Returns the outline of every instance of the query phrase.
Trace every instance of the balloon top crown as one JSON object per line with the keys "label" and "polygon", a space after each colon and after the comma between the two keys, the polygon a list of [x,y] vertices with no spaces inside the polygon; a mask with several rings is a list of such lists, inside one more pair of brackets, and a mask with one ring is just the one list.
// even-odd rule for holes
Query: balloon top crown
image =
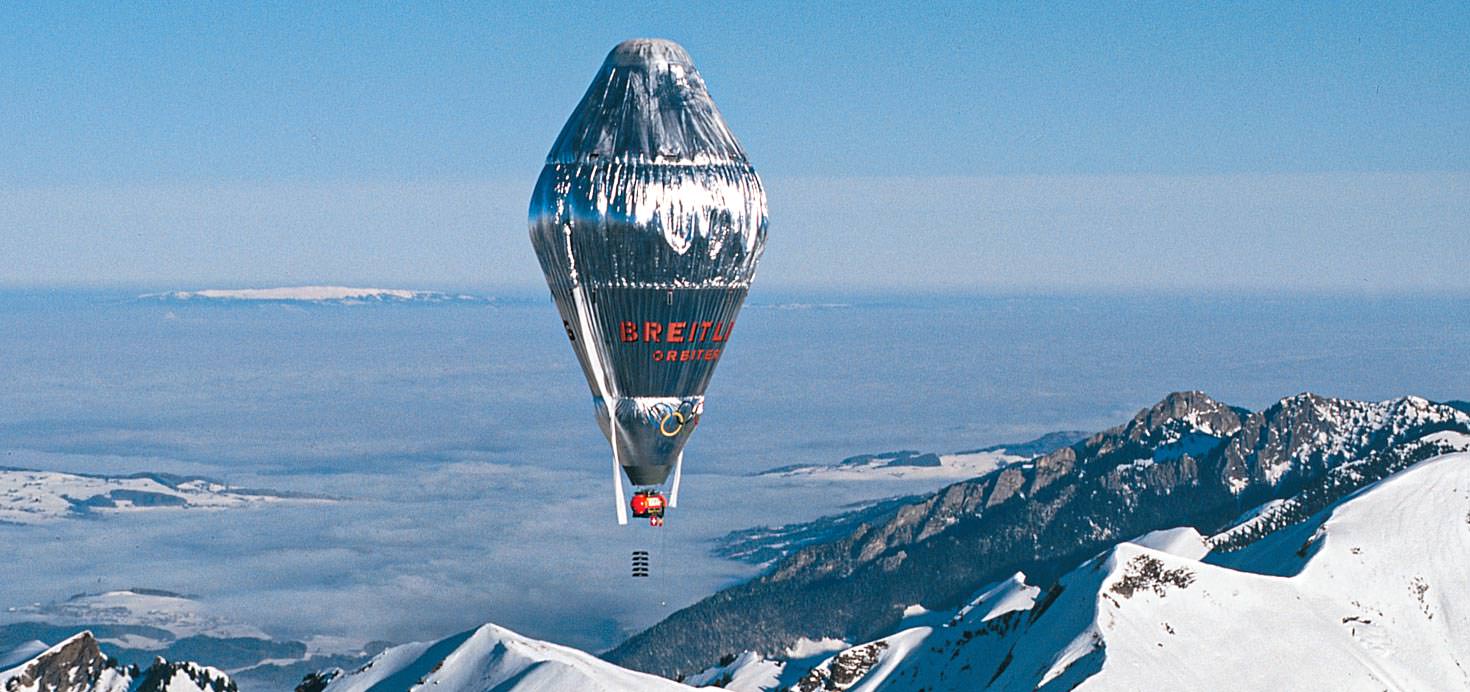
{"label": "balloon top crown", "polygon": [[621,67],[641,66],[648,67],[659,65],[674,64],[693,69],[693,62],[686,50],[677,43],[666,39],[648,38],[637,38],[621,42],[610,51],[605,61],[606,65]]}
{"label": "balloon top crown", "polygon": [[748,166],[745,152],[726,125],[688,53],[676,43],[665,39],[631,39],[613,48],[548,154],[547,164],[596,164],[600,163],[698,165],[734,164]]}

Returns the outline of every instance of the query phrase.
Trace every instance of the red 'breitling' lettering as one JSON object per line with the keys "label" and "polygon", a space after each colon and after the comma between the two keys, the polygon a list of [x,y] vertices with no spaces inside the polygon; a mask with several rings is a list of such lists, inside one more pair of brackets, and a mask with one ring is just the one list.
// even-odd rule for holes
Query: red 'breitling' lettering
{"label": "red 'breitling' lettering", "polygon": [[[693,321],[653,322],[620,321],[619,326],[620,341],[625,344],[640,343],[715,343],[727,341],[734,322]],[[721,349],[694,348],[690,349],[656,349],[652,351],[652,359],[657,362],[712,361],[718,359]]]}
{"label": "red 'breitling' lettering", "polygon": [[733,322],[691,322],[681,321],[668,323],[648,321],[641,324],[633,321],[621,321],[619,325],[620,340],[625,343],[674,343],[719,342],[727,340],[733,327]]}

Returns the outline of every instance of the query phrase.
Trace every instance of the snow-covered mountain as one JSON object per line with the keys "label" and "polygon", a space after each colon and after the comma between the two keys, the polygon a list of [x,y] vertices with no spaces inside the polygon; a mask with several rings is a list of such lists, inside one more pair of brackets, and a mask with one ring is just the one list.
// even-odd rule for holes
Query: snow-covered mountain
{"label": "snow-covered mountain", "polygon": [[79,516],[161,510],[208,509],[216,510],[247,507],[280,502],[324,502],[328,499],[260,490],[238,489],[209,479],[150,473],[141,473],[122,476],[91,475],[0,467],[0,522],[15,524],[37,524]]}
{"label": "snow-covered mountain", "polygon": [[387,644],[315,639],[306,641],[276,639],[257,628],[213,613],[207,604],[187,595],[149,588],[131,588],[79,594],[54,602],[7,606],[0,614],[0,670],[7,669],[48,647],[41,642],[70,640],[85,630],[97,642],[103,653],[118,665],[146,668],[158,658],[202,661],[227,672],[244,689],[266,691],[292,688],[306,673],[334,666],[356,666]]}
{"label": "snow-covered mountain", "polygon": [[295,689],[299,692],[352,692],[425,690],[547,692],[614,692],[631,691],[650,692],[684,690],[691,688],[663,678],[620,668],[579,650],[526,637],[496,625],[486,625],[439,641],[407,644],[389,648],[355,671],[330,670],[311,676]]}
{"label": "snow-covered mountain", "polygon": [[[7,692],[237,692],[237,687],[227,674],[217,669],[188,662],[169,662],[159,657],[149,667],[125,666],[103,654],[91,632],[83,631],[39,652],[7,670],[0,670],[0,690]],[[8,654],[2,654],[0,660],[13,658]]]}
{"label": "snow-covered mountain", "polygon": [[342,304],[394,303],[478,303],[489,302],[488,298],[470,295],[406,289],[362,288],[336,286],[297,286],[291,287],[249,289],[212,289],[145,294],[140,299],[170,302],[264,302]]}
{"label": "snow-covered mountain", "polygon": [[1170,527],[1190,526],[1206,533],[1217,533],[1248,513],[1257,521],[1219,538],[1221,549],[1238,550],[1265,535],[1301,521],[1352,492],[1425,459],[1455,450],[1448,433],[1470,433],[1470,417],[1456,408],[1412,397],[1380,402],[1355,402],[1301,394],[1254,412],[1223,404],[1199,392],[1178,392],[1142,411],[1124,424],[1035,459],[1009,465],[909,502],[890,514],[852,526],[845,536],[813,543],[776,560],[764,575],[713,595],[673,615],[608,652],[606,658],[622,665],[672,676],[687,675],[747,649],[773,659],[799,639],[868,641],[891,631],[915,603],[937,611],[956,607],[979,586],[1023,571],[1039,583],[1050,583],[1083,560],[1127,538]]}
{"label": "snow-covered mountain", "polygon": [[[748,651],[677,683],[623,669],[576,650],[530,639],[490,625],[440,641],[394,647],[355,672],[330,671],[306,681],[297,692],[346,692],[376,689],[479,691],[722,689],[742,691],[1018,690],[1265,689],[1402,690],[1466,689],[1470,681],[1470,580],[1464,579],[1464,555],[1470,555],[1470,452],[1439,455],[1334,503],[1303,521],[1277,530],[1235,551],[1216,548],[1239,524],[1209,538],[1188,527],[1157,531],[1113,546],[1048,583],[1019,574],[977,590],[958,607],[934,611],[912,604],[889,634],[851,646],[807,664]],[[1470,434],[1440,432],[1435,443],[1470,450]]]}
{"label": "snow-covered mountain", "polygon": [[[1257,413],[1223,405],[1196,391],[1172,394],[1128,422],[1055,451],[919,497],[777,560],[768,573],[684,610],[601,658],[488,625],[441,640],[391,647],[361,666],[320,669],[299,683],[297,692],[416,690],[524,692],[722,689],[755,691],[1261,689],[1418,690],[1470,688],[1470,583],[1464,576],[1464,555],[1470,555],[1470,416],[1458,408],[1411,397],[1373,404],[1298,395]],[[0,689],[85,691],[224,690],[223,672],[190,664],[159,664],[145,670],[105,658],[89,633],[37,654],[42,644],[22,639],[0,661],[30,660],[0,674]],[[609,660],[688,661],[721,651],[675,681],[624,668]],[[154,668],[171,686],[141,687]]]}
{"label": "snow-covered mountain", "polygon": [[[1032,602],[1013,598],[1003,589],[991,589],[946,621],[912,626],[842,651],[805,674],[791,688],[805,692],[817,690],[1101,690],[1186,689],[1458,690],[1470,688],[1470,586],[1465,576],[1465,557],[1470,551],[1470,453],[1436,457],[1237,552],[1210,554],[1209,542],[1189,528],[1122,543],[1068,573]],[[1470,437],[1460,435],[1456,445],[1470,447]]]}
{"label": "snow-covered mountain", "polygon": [[821,480],[869,480],[930,478],[945,479],[958,479],[975,477],[1002,467],[1030,460],[1086,438],[1086,433],[1061,430],[1027,442],[999,445],[947,454],[927,453],[905,450],[853,456],[834,464],[812,464],[783,466],[765,471],[758,475],[794,478],[809,478]]}

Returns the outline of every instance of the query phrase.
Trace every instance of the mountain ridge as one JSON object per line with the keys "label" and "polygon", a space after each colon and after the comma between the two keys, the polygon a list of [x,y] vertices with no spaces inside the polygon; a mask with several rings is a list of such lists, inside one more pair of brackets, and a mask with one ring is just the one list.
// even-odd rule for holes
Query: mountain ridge
{"label": "mountain ridge", "polygon": [[[1200,392],[1175,392],[1122,424],[1030,462],[1002,468],[975,479],[958,482],[896,512],[887,522],[861,525],[839,541],[807,547],[776,563],[771,572],[713,595],[677,613],[604,654],[612,662],[673,677],[701,670],[721,657],[749,650],[771,657],[800,638],[865,641],[897,625],[907,604],[939,608],[957,605],[975,586],[1021,570],[1046,582],[1114,541],[1160,529],[1190,525],[1212,533],[1257,504],[1304,494],[1303,507],[1334,499],[1443,450],[1435,444],[1414,442],[1439,430],[1470,431],[1470,415],[1414,396],[1370,404],[1299,394],[1256,413],[1225,405]],[[1326,471],[1341,467],[1351,471],[1334,476]]]}
{"label": "mountain ridge", "polygon": [[[1242,548],[1221,552],[1218,539],[1185,526],[1155,531],[1117,542],[1073,565],[1055,581],[1019,573],[973,589],[957,608],[934,610],[910,604],[899,623],[879,636],[804,660],[812,642],[770,657],[749,650],[730,655],[679,683],[635,673],[574,650],[533,640],[491,624],[438,641],[396,646],[356,671],[329,670],[305,679],[295,692],[359,692],[370,689],[524,692],[573,689],[599,691],[722,689],[740,692],[1044,690],[1216,689],[1233,691],[1316,688],[1349,690],[1430,689],[1470,684],[1470,610],[1460,605],[1470,599],[1459,558],[1470,546],[1470,432],[1431,432],[1424,444],[1449,450],[1342,496],[1303,521],[1278,528]],[[1316,657],[1293,656],[1306,640],[1322,653]]]}
{"label": "mountain ridge", "polygon": [[[1302,689],[1444,689],[1470,687],[1470,612],[1459,605],[1468,595],[1457,556],[1470,549],[1470,521],[1454,516],[1470,502],[1470,454],[1458,452],[1440,456],[1347,496],[1287,530],[1279,531],[1247,549],[1224,554],[1210,552],[1210,541],[1189,529],[1155,533],[1113,546],[1069,572],[1038,599],[1000,614],[971,617],[962,612],[947,623],[915,625],[838,652],[789,685],[800,692],[823,690],[1063,690],[1211,689],[1219,690]],[[1316,655],[1293,656],[1308,641]],[[1470,436],[1460,435],[1456,447],[1470,448]]]}
{"label": "mountain ridge", "polygon": [[190,662],[171,662],[159,657],[147,668],[134,665],[126,666],[103,653],[91,631],[84,630],[48,648],[28,660],[0,673],[0,688],[7,692],[238,692],[236,685],[224,671]]}

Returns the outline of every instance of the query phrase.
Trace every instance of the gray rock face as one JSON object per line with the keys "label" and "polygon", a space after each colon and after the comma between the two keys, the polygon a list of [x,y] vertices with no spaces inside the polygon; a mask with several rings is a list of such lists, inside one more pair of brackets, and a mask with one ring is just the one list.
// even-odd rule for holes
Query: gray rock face
{"label": "gray rock face", "polygon": [[90,631],[82,631],[39,654],[34,658],[0,676],[0,684],[6,692],[238,692],[235,684],[223,671],[188,662],[170,662],[158,657],[149,668],[140,671],[139,666],[124,666],[101,651],[96,639]]}
{"label": "gray rock face", "polygon": [[[955,484],[905,506],[884,521],[860,525],[836,541],[809,546],[776,563],[765,576],[720,592],[674,615],[605,654],[614,663],[671,676],[701,670],[724,654],[752,650],[774,656],[801,637],[870,640],[897,624],[904,606],[917,603],[933,609],[957,606],[975,585],[995,581],[1021,570],[1041,580],[1053,578],[1110,545],[1156,529],[1188,525],[1211,534],[1262,501],[1289,498],[1273,521],[1285,522],[1438,451],[1423,437],[1443,429],[1470,432],[1470,416],[1452,407],[1412,397],[1381,403],[1335,400],[1308,394],[1287,398],[1263,411],[1251,412],[1220,403],[1200,392],[1179,392],[1138,413],[1130,421],[1029,462]],[[1252,536],[1244,533],[1223,550],[1245,544]]]}
{"label": "gray rock face", "polygon": [[880,640],[859,647],[855,647],[839,654],[827,666],[815,668],[802,677],[794,687],[799,692],[820,692],[826,690],[844,690],[863,677],[877,664],[880,654],[889,645],[884,641]]}
{"label": "gray rock face", "polygon": [[50,692],[81,692],[94,690],[104,671],[115,667],[114,663],[102,654],[95,639],[90,632],[83,632],[57,646],[49,649],[25,664],[21,672],[5,682],[6,691],[29,689],[46,690]]}

